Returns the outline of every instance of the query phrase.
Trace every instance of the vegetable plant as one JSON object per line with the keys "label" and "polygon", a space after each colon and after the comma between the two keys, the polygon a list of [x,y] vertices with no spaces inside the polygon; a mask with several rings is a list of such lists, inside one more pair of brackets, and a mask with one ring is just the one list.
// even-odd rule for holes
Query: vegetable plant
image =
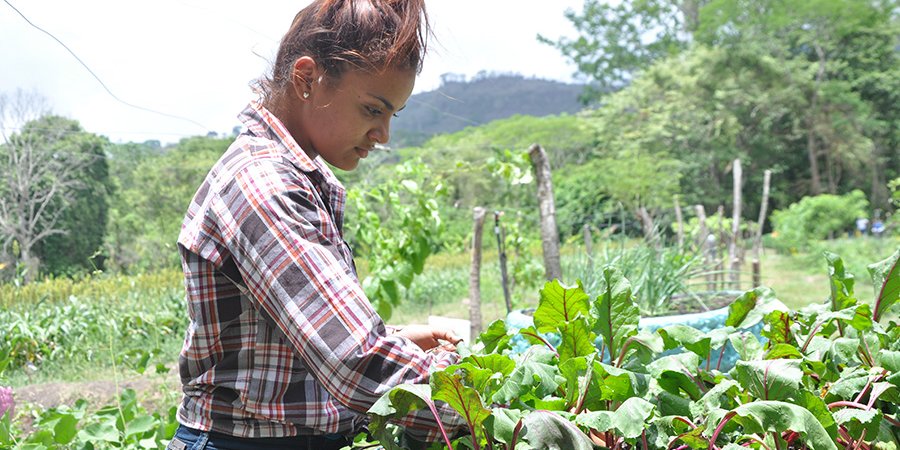
{"label": "vegetable plant", "polygon": [[[579,283],[570,287],[554,279],[542,288],[532,327],[509,331],[503,321],[495,321],[470,345],[459,345],[459,362],[433,374],[429,385],[402,385],[393,389],[371,408],[370,436],[359,436],[357,446],[371,445],[364,441],[374,439],[387,450],[398,448],[397,431],[388,421],[416,409],[434,409],[435,402],[447,402],[466,422],[461,436],[446,430],[442,442],[431,444],[431,448],[474,449],[700,449],[733,450],[837,449],[854,450],[897,449],[900,438],[900,333],[897,316],[900,281],[900,249],[889,258],[868,267],[877,290],[871,301],[861,301],[854,289],[854,279],[839,256],[827,253],[831,296],[825,301],[794,312],[777,299],[773,291],[763,286],[746,292],[732,302],[725,327],[705,333],[683,325],[666,326],[652,333],[638,329],[639,311],[631,285],[614,267],[606,267],[590,296]],[[730,345],[741,355],[734,368],[726,372],[708,362]],[[518,334],[532,345],[517,354],[510,341]],[[763,321],[763,340],[746,330]],[[551,332],[562,337],[558,345],[551,344],[547,337]]]}

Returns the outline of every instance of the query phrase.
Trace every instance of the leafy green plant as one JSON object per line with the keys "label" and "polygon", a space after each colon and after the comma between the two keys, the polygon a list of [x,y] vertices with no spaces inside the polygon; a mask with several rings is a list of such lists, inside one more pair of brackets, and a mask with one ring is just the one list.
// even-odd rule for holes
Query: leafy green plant
{"label": "leafy green plant", "polygon": [[852,228],[856,219],[860,217],[868,217],[868,209],[869,205],[863,192],[856,190],[848,194],[841,196],[829,194],[807,197],[791,205],[787,210],[777,210],[772,213],[773,233],[773,238],[767,241],[778,250],[793,252],[807,248],[811,242],[838,237],[842,233]]}
{"label": "leafy green plant", "polygon": [[[853,278],[837,255],[827,254],[831,292],[829,301],[792,312],[764,286],[744,293],[731,304],[725,327],[705,333],[683,325],[666,326],[652,333],[638,330],[640,315],[631,284],[614,267],[605,267],[591,297],[580,285],[566,286],[555,280],[542,288],[533,326],[510,332],[502,321],[496,321],[470,346],[459,346],[460,362],[433,374],[429,385],[403,385],[392,390],[370,409],[372,437],[387,449],[400,448],[389,420],[406,415],[411,410],[428,408],[436,415],[435,401],[446,402],[464,418],[466,435],[451,438],[452,430],[444,430],[443,440],[431,448],[518,449],[544,448],[677,449],[880,449],[897,448],[900,438],[900,328],[897,317],[900,294],[900,249],[889,258],[868,267],[877,290],[871,302],[858,301]],[[741,358],[728,373],[710,365],[711,356],[731,345]],[[518,335],[532,344],[522,353],[513,352],[511,341]],[[762,341],[745,329],[764,322]],[[544,336],[552,332],[561,336],[559,345],[552,345]],[[678,348],[682,353],[659,355]]]}

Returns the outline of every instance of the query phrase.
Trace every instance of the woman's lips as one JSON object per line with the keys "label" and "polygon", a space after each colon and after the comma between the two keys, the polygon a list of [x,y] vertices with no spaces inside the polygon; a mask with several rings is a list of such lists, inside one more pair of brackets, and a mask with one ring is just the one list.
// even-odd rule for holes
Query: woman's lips
{"label": "woman's lips", "polygon": [[369,152],[369,149],[362,148],[360,147],[356,147],[355,149],[360,158],[364,159],[368,156]]}

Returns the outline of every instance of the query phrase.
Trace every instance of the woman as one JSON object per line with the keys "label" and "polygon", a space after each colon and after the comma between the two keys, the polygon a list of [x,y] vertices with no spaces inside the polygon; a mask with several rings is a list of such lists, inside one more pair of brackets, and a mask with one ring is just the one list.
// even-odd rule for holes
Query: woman
{"label": "woman", "polygon": [[[419,326],[390,331],[372,308],[358,282],[349,246],[343,241],[342,226],[345,190],[322,160],[343,170],[354,170],[376,145],[388,142],[390,119],[408,100],[425,51],[425,37],[430,33],[423,0],[317,0],[299,12],[281,43],[271,77],[260,83],[261,101],[252,103],[240,114],[245,129],[209,173],[189,206],[178,242],[183,264],[190,322],[178,365],[185,395],[177,413],[180,426],[169,448],[180,449],[296,448],[339,449],[366,425],[365,411],[383,394],[400,383],[427,383],[429,371],[455,363],[456,355],[439,346],[439,340],[458,343],[452,331]],[[401,424],[429,440],[437,437],[437,423],[428,411],[406,416]],[[444,425],[452,430],[461,426],[460,418],[445,405],[440,411]]]}

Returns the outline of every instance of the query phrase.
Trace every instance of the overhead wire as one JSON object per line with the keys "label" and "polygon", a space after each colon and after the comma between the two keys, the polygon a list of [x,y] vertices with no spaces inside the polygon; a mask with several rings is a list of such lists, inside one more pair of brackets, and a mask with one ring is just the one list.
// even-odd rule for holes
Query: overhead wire
{"label": "overhead wire", "polygon": [[47,35],[60,45],[79,62],[113,99],[126,106],[136,109],[179,120],[185,121],[201,127],[208,132],[212,131],[210,128],[192,119],[185,117],[156,110],[128,102],[123,100],[113,93],[98,75],[72,50],[62,41],[54,35],[48,31],[35,24],[17,8],[7,0],[2,0],[31,26]]}

